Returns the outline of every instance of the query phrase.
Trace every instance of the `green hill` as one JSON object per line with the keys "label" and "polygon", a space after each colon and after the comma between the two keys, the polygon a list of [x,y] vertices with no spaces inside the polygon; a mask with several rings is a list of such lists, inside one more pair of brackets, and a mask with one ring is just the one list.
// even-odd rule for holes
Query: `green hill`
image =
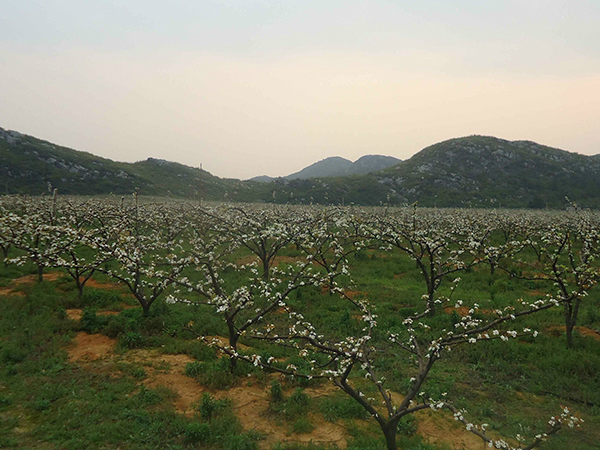
{"label": "green hill", "polygon": [[565,197],[589,206],[600,206],[600,159],[549,147],[528,141],[509,141],[492,137],[472,136],[446,141],[430,146],[395,168],[381,172],[377,181],[384,183],[394,190],[400,200],[410,202],[418,200],[424,203],[442,206],[466,206],[559,207],[565,203]]}
{"label": "green hill", "polygon": [[22,194],[39,195],[55,188],[62,194],[82,195],[129,194],[137,190],[143,195],[153,195],[220,200],[230,197],[237,200],[254,200],[248,196],[252,188],[246,183],[218,178],[205,171],[180,164],[152,158],[137,163],[121,163],[64,147],[13,131],[0,129],[0,192],[8,194]]}
{"label": "green hill", "polygon": [[505,207],[564,208],[566,197],[582,206],[600,208],[600,155],[587,156],[545,146],[529,141],[509,141],[492,137],[472,136],[448,140],[427,147],[409,159],[386,169],[361,175],[299,179],[278,178],[269,183],[223,179],[197,168],[153,158],[134,163],[122,163],[56,145],[36,138],[0,128],[0,192],[10,194],[20,193],[38,195],[57,187],[60,193],[85,195],[130,194],[137,189],[142,195],[165,196],[193,199],[303,203],[378,205],[382,204],[401,205],[418,201],[421,206],[460,207]]}
{"label": "green hill", "polygon": [[[338,156],[326,158],[308,166],[299,171],[283,177],[281,177],[288,180],[299,179],[307,179],[321,177],[335,177],[362,174],[378,171],[395,165],[401,162],[401,160],[391,156],[375,155],[365,155],[353,162],[347,159]],[[256,181],[268,183],[276,180],[276,178],[263,175],[251,178],[249,181]]]}
{"label": "green hill", "polygon": [[423,206],[456,207],[500,207],[563,208],[566,203],[565,197],[587,207],[600,207],[600,155],[586,156],[541,145],[528,141],[509,141],[493,137],[471,136],[441,142],[426,148],[396,166],[365,175],[330,178],[315,178],[308,180],[277,180],[280,198],[295,199],[302,202],[360,204],[369,205],[390,204],[395,205],[410,204],[416,201]]}

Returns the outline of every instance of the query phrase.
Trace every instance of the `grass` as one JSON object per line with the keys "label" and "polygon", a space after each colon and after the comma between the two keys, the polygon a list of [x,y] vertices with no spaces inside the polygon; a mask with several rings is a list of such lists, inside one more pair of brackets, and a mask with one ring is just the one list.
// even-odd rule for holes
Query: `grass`
{"label": "grass", "polygon": [[[218,359],[214,350],[196,339],[196,335],[227,335],[222,319],[206,306],[154,304],[149,318],[142,317],[140,308],[123,309],[115,316],[101,316],[97,312],[133,302],[121,292],[87,288],[80,301],[71,281],[63,279],[19,287],[25,297],[9,296],[0,299],[0,447],[16,448],[83,449],[257,449],[261,436],[244,433],[230,405],[208,397],[201,399],[196,417],[184,417],[173,410],[173,393],[167,389],[140,387],[149,371],[135,364],[120,362],[111,373],[90,372],[68,361],[65,348],[78,330],[105,334],[118,340],[121,353],[134,348],[155,348],[164,353],[184,353],[197,360],[187,366],[186,373],[208,388],[225,389],[258,372],[252,367],[239,363],[237,374],[230,374],[228,358]],[[565,430],[545,443],[542,449],[555,450],[566,448],[597,449],[600,430],[600,341],[575,333],[575,348],[567,350],[564,334],[549,328],[562,324],[562,309],[556,308],[518,321],[518,328],[528,327],[540,331],[539,337],[486,342],[458,347],[435,366],[423,390],[434,398],[445,393],[461,408],[467,408],[469,421],[490,423],[490,429],[506,437],[543,431],[547,419],[565,405],[587,420],[581,431]],[[358,297],[368,298],[376,307],[380,331],[373,337],[376,342],[387,338],[384,332],[401,328],[402,320],[423,305],[424,280],[413,262],[396,252],[361,252],[351,264]],[[333,422],[351,423],[352,436],[348,444],[350,450],[384,449],[379,430],[357,403],[340,392],[325,398],[311,399],[301,389],[316,381],[284,380],[278,386],[263,376],[265,390],[271,394],[272,412],[291,433],[308,433],[314,428],[313,413]],[[468,306],[478,303],[483,310],[503,307],[522,297],[533,299],[548,286],[510,278],[499,271],[493,277],[485,265],[463,274],[454,296]],[[344,301],[310,286],[299,290],[291,299],[324,335],[335,336],[359,332],[363,325]],[[386,387],[401,393],[406,390],[413,369],[390,357],[381,359],[379,368],[388,380]],[[425,443],[416,432],[416,419],[409,418],[401,423],[398,441],[400,448],[423,450],[444,448]],[[600,328],[600,294],[593,290],[583,304],[578,325],[594,329]],[[287,349],[270,347],[267,343],[243,341],[262,355],[285,359],[281,365],[294,364],[301,368],[305,362]],[[13,279],[34,272],[34,266],[0,268],[0,285],[9,286]],[[459,315],[440,313],[431,322],[439,327],[452,327]],[[281,450],[324,450],[328,447],[315,445],[283,444],[273,448]],[[66,318],[65,308],[85,308],[79,324]],[[371,395],[376,394],[363,379],[351,380]],[[449,295],[449,282],[441,283],[439,295]],[[239,277],[236,272],[224,276]]]}
{"label": "grass", "polygon": [[321,401],[319,405],[319,409],[325,420],[334,422],[340,419],[365,419],[369,416],[362,406],[353,399],[339,392],[336,396],[326,398]]}
{"label": "grass", "polygon": [[[152,388],[140,387],[138,382],[148,376],[143,369],[133,364],[119,363],[117,371],[112,373],[94,373],[69,362],[64,349],[78,328],[83,327],[97,332],[111,329],[111,321],[119,319],[96,316],[91,309],[81,325],[65,318],[64,307],[69,305],[62,290],[57,290],[53,284],[44,282],[39,285],[28,285],[24,288],[27,297],[0,297],[0,414],[0,447],[12,448],[102,449],[109,448],[145,449],[190,448],[204,439],[213,448],[255,450],[259,436],[243,433],[230,406],[226,405],[215,412],[210,423],[204,423],[202,418],[187,418],[175,412],[172,406],[173,392],[163,387]],[[136,314],[130,313],[123,327],[125,335],[135,328],[146,338],[157,331],[140,322]],[[205,346],[186,341],[182,346],[195,355],[209,354]],[[0,275],[7,278],[21,276],[27,269],[17,273],[10,267]],[[177,346],[169,336],[170,345]]]}

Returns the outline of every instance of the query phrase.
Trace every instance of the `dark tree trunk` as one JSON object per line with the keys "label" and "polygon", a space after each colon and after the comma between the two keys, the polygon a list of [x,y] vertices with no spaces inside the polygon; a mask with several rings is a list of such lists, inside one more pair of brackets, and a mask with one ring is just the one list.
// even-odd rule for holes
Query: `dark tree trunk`
{"label": "dark tree trunk", "polygon": [[37,264],[37,269],[38,281],[40,284],[43,280],[43,273],[44,265],[40,263]]}
{"label": "dark tree trunk", "polygon": [[416,259],[417,266],[421,271],[426,283],[427,289],[427,295],[428,297],[426,303],[427,308],[429,309],[428,316],[431,317],[435,316],[435,304],[434,299],[436,287],[436,283],[435,279],[433,275],[433,269],[430,276],[426,266],[418,259]]}
{"label": "dark tree trunk", "polygon": [[386,440],[387,450],[397,450],[396,435],[396,426],[393,426],[389,424],[384,427],[382,427],[382,430],[384,434]]}
{"label": "dark tree trunk", "polygon": [[75,281],[78,292],[78,300],[81,301],[83,297],[83,293],[85,285],[89,280],[96,269],[92,269],[91,271],[85,270],[81,273],[77,268],[73,272],[69,271],[69,273]]}
{"label": "dark tree trunk", "polygon": [[264,258],[262,261],[263,265],[263,276],[264,280],[268,281],[270,276],[270,261],[268,258]]}
{"label": "dark tree trunk", "polygon": [[568,348],[572,348],[573,346],[573,326],[567,326],[566,328],[567,346]]}
{"label": "dark tree trunk", "polygon": [[[237,343],[239,336],[232,321],[227,320],[227,322],[229,333],[229,344],[233,351],[237,353]],[[230,369],[232,374],[234,374],[237,367],[237,358],[231,355],[230,360]]]}
{"label": "dark tree trunk", "polygon": [[2,248],[4,257],[3,264],[5,268],[8,266],[8,257],[9,247],[4,247]]}
{"label": "dark tree trunk", "polygon": [[564,305],[565,324],[567,341],[567,347],[572,349],[573,345],[573,330],[575,325],[575,321],[573,315],[573,311],[572,306],[570,302],[566,302]]}

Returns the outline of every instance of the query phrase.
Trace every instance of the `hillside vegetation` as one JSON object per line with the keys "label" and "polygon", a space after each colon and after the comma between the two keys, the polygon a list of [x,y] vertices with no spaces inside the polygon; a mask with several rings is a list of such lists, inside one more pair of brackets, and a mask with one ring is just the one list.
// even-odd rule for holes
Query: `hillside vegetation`
{"label": "hillside vegetation", "polygon": [[472,136],[446,141],[427,147],[409,159],[391,168],[361,176],[288,181],[278,180],[280,189],[292,197],[304,202],[375,205],[386,204],[394,205],[409,204],[416,202],[423,206],[454,207],[479,207],[562,208],[567,204],[565,197],[582,205],[595,208],[600,206],[600,159],[598,155],[586,156],[544,146],[528,141],[509,141],[492,137]]}
{"label": "hillside vegetation", "polygon": [[[86,195],[129,194],[137,190],[144,195],[172,197],[192,199],[307,204],[403,205],[418,202],[421,206],[495,208],[502,207],[563,209],[571,201],[585,207],[600,208],[600,155],[587,156],[545,146],[528,141],[509,141],[492,137],[475,136],[453,139],[427,147],[409,159],[386,169],[370,172],[381,164],[388,165],[392,163],[389,157],[366,156],[353,163],[340,157],[329,158],[289,176],[272,180],[262,177],[247,181],[220,178],[200,169],[154,158],[132,164],[117,162],[52,144],[36,138],[0,128],[0,191],[9,194],[41,194],[57,187],[61,193]],[[322,177],[333,170],[344,174],[357,172],[353,175]]]}
{"label": "hillside vegetation", "polygon": [[429,204],[437,203],[440,207],[461,204],[467,206],[482,206],[557,207],[563,204],[566,195],[572,200],[591,205],[600,205],[600,160],[596,157],[590,157],[545,146],[529,141],[508,141],[491,137],[474,136],[445,141],[426,148],[401,165],[386,171],[377,179],[395,190],[399,197],[408,201],[420,200]]}
{"label": "hillside vegetation", "polygon": [[164,160],[152,158],[134,163],[117,162],[87,153],[63,147],[13,131],[6,131],[0,128],[0,192],[7,194],[17,193],[35,195],[52,192],[55,187],[63,194],[78,195],[86,195],[131,194],[137,190],[145,195],[170,196],[186,198],[223,199],[229,192],[237,199],[243,200],[249,185],[235,180],[220,179],[203,170]]}

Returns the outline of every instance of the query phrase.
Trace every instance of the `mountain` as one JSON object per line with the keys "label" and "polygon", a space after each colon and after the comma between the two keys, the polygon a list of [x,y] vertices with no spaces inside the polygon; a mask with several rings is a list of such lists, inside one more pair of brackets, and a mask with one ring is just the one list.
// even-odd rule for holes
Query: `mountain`
{"label": "mountain", "polygon": [[293,193],[294,198],[300,201],[320,203],[347,203],[352,202],[369,205],[384,204],[408,204],[418,201],[422,206],[469,207],[543,207],[560,208],[565,205],[565,196],[583,206],[600,207],[600,155],[587,156],[541,145],[530,141],[511,141],[485,136],[470,136],[440,142],[424,149],[409,159],[393,167],[361,176],[332,178],[318,178],[302,183],[298,180],[291,180],[282,188]]}
{"label": "mountain", "polygon": [[347,174],[364,174],[381,170],[394,166],[402,162],[400,159],[390,156],[376,155],[364,155],[353,163],[350,173]]}
{"label": "mountain", "polygon": [[418,199],[441,205],[455,206],[459,205],[478,206],[518,206],[522,207],[547,206],[557,207],[564,204],[565,197],[587,204],[600,205],[600,159],[545,146],[529,141],[510,141],[486,136],[471,136],[442,142],[424,149],[400,166],[384,171],[378,180],[393,189],[399,198],[410,202]]}
{"label": "mountain", "polygon": [[305,179],[318,177],[339,176],[346,175],[348,170],[351,168],[353,163],[349,160],[341,157],[336,156],[326,158],[311,165],[306,167],[298,172],[288,175],[283,178],[290,179]]}
{"label": "mountain", "polygon": [[64,147],[13,131],[7,131],[0,127],[0,193],[38,195],[58,188],[60,194],[103,195],[111,193],[121,195],[130,194],[138,190],[143,195],[169,196],[221,200],[225,198],[232,198],[238,200],[255,200],[255,194],[251,184],[218,178],[203,170],[164,160],[152,158],[137,163],[121,163]]}
{"label": "mountain", "polygon": [[[97,195],[126,195],[137,190],[143,195],[196,199],[303,204],[314,203],[328,204],[393,205],[411,204],[417,201],[422,206],[457,207],[508,207],[563,208],[566,204],[565,196],[583,207],[600,208],[600,155],[587,156],[541,145],[530,141],[510,141],[493,137],[473,136],[447,140],[425,148],[407,160],[379,171],[341,176],[319,176],[311,178],[276,178],[270,183],[224,179],[197,168],[154,158],[134,163],[121,163],[64,147],[13,131],[0,130],[0,193],[41,195],[57,187],[62,194]],[[379,156],[366,156],[353,163],[338,157],[326,159],[291,175],[319,173],[313,166],[338,170],[371,170],[381,157],[386,164],[396,161]]]}
{"label": "mountain", "polygon": [[275,177],[271,177],[266,175],[261,175],[263,176],[257,176],[249,179],[246,181],[252,181],[264,183],[268,183],[276,179]]}
{"label": "mountain", "polygon": [[[338,156],[326,158],[311,165],[299,171],[281,178],[290,180],[297,179],[307,179],[321,177],[333,177],[360,174],[364,174],[380,170],[393,166],[401,162],[401,160],[390,156],[376,155],[365,155],[354,162]],[[252,178],[248,181],[271,182],[276,179],[265,175]]]}

